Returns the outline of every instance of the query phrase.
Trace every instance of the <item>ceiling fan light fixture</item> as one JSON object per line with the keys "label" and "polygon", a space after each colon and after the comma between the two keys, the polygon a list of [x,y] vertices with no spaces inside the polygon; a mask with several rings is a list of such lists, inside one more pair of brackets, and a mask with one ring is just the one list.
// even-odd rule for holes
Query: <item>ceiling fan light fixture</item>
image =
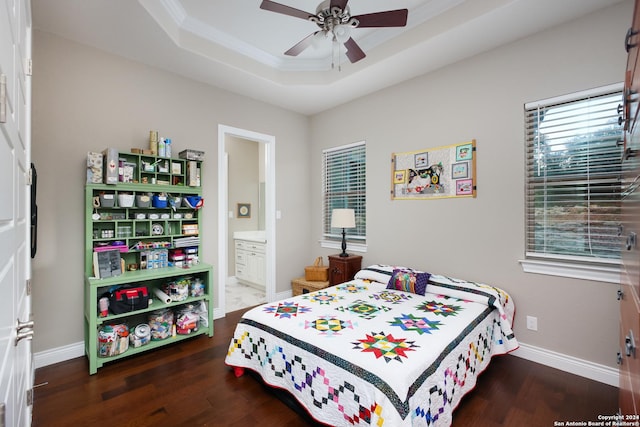
{"label": "ceiling fan light fixture", "polygon": [[401,9],[370,13],[355,16],[351,16],[350,9],[347,5],[349,0],[323,0],[317,8],[315,14],[310,13],[269,0],[262,0],[260,8],[266,10],[307,20],[319,26],[319,31],[311,34],[285,52],[285,55],[296,56],[310,46],[317,46],[323,37],[332,40],[332,69],[337,63],[340,70],[340,49],[343,44],[346,50],[345,54],[352,64],[366,57],[365,53],[351,36],[353,28],[370,28],[401,27],[405,26],[407,21],[408,9]]}
{"label": "ceiling fan light fixture", "polygon": [[337,41],[341,43],[345,43],[351,36],[351,32],[352,26],[348,24],[342,24],[335,26],[333,29],[333,33]]}
{"label": "ceiling fan light fixture", "polygon": [[313,36],[312,41],[311,39],[311,44],[314,49],[317,49],[321,47],[325,42],[328,35],[325,31],[317,31]]}

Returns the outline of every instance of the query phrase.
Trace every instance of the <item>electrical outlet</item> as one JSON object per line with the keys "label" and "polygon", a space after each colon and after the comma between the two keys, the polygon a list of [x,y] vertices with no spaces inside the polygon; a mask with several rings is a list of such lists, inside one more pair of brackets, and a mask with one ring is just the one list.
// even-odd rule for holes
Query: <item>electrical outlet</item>
{"label": "electrical outlet", "polygon": [[537,325],[538,320],[537,317],[529,316],[526,317],[527,325],[527,329],[534,331],[537,331],[538,329],[538,323]]}

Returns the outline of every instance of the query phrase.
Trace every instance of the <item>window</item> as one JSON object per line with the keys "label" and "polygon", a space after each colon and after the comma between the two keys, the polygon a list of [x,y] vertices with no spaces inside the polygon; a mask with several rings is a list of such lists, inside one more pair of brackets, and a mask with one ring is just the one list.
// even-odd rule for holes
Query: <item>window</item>
{"label": "window", "polygon": [[621,160],[623,130],[618,121],[618,105],[622,103],[621,85],[614,85],[572,95],[528,104],[525,107],[526,164],[525,169],[526,192],[525,197],[526,260],[522,262],[525,271],[616,282],[618,281],[618,267],[620,256],[620,240],[618,236],[620,221]]}
{"label": "window", "polygon": [[322,179],[323,189],[322,223],[323,227],[323,246],[337,248],[342,238],[342,230],[331,229],[331,213],[334,208],[350,208],[355,210],[356,228],[345,230],[350,249],[364,251],[366,242],[366,147],[365,142],[359,142],[354,144],[323,150],[323,175]]}

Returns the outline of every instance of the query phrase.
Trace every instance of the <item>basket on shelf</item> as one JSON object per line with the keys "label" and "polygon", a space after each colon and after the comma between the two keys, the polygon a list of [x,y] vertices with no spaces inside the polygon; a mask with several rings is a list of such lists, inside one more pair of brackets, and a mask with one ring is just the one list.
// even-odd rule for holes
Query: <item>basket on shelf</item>
{"label": "basket on shelf", "polygon": [[328,281],[328,273],[329,267],[323,265],[323,260],[321,256],[317,257],[313,265],[305,267],[305,280],[310,281]]}

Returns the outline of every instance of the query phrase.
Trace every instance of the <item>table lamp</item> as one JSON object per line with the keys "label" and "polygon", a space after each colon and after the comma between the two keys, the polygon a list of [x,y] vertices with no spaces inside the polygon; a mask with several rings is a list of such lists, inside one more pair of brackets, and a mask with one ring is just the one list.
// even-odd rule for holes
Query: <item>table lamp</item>
{"label": "table lamp", "polygon": [[339,257],[346,257],[350,255],[346,251],[347,244],[346,243],[346,237],[345,228],[355,228],[355,214],[354,209],[332,209],[331,226],[333,228],[342,228],[342,252]]}

